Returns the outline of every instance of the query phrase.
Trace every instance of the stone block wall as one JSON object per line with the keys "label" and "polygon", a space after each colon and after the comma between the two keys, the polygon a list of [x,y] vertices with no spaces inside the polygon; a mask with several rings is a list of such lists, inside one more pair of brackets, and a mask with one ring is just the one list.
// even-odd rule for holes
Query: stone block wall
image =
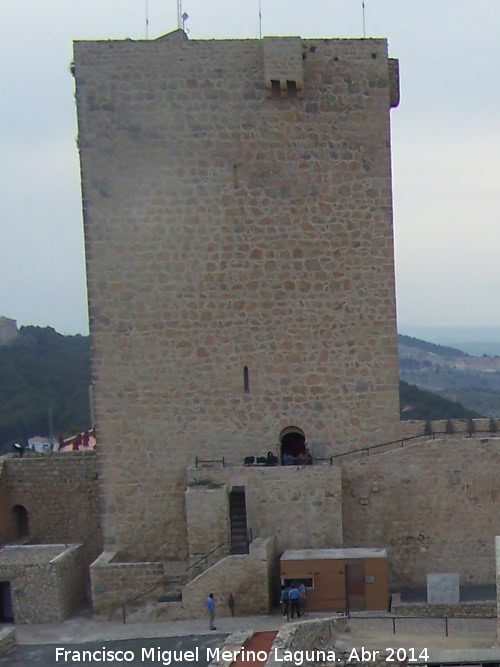
{"label": "stone block wall", "polygon": [[32,545],[28,546],[6,547],[0,549],[0,580],[10,582],[15,623],[31,623],[60,622],[83,601],[86,593],[86,584],[82,548],[78,545]]}
{"label": "stone block wall", "polygon": [[0,504],[0,534],[3,544],[17,538],[12,512],[13,506],[20,505],[27,510],[29,521],[29,529],[28,540],[30,544],[72,543],[81,543],[87,567],[95,559],[102,549],[102,537],[100,529],[99,488],[98,486],[96,453],[92,452],[70,452],[62,454],[51,454],[29,455],[19,458],[8,456],[0,460],[3,464],[3,473],[0,478],[0,497],[4,502]]}
{"label": "stone block wall", "polygon": [[51,562],[57,591],[57,604],[61,618],[67,618],[73,612],[77,610],[87,596],[88,565],[85,563],[83,547],[79,546],[80,547],[71,549],[60,555],[55,557]]}
{"label": "stone block wall", "polygon": [[273,569],[277,572],[277,558],[275,538],[257,538],[251,545],[249,554],[228,556],[194,579],[182,589],[182,605],[188,618],[201,617],[206,614],[204,602],[209,593],[213,592],[216,605],[216,613],[220,616],[231,616],[227,601],[231,593],[235,600],[235,615],[249,615],[269,613],[272,599],[271,583],[269,579],[269,572]]}
{"label": "stone block wall", "polygon": [[[208,486],[199,485],[194,488],[188,487],[185,494],[186,504],[186,518],[187,522],[189,555],[192,562],[196,561],[197,557],[208,553],[222,545],[226,545],[225,549],[217,552],[219,559],[224,553],[228,555],[229,517],[229,500],[227,486],[219,485],[208,478],[204,478],[208,481]],[[211,486],[217,486],[217,488],[208,488]]]}
{"label": "stone block wall", "polygon": [[8,487],[6,481],[7,474],[6,471],[6,462],[8,458],[12,458],[12,454],[6,456],[0,457],[0,545],[16,539],[17,538],[13,515],[8,498]]}
{"label": "stone block wall", "polygon": [[91,567],[92,600],[94,612],[99,615],[109,614],[121,609],[122,605],[129,601],[136,596],[160,586],[164,579],[163,565],[157,562],[139,563],[128,563],[120,562],[116,552],[103,552]]}
{"label": "stone block wall", "polygon": [[[389,112],[397,83],[394,65],[389,66],[386,40],[302,39],[303,98],[266,96],[264,40],[188,41],[178,32],[155,41],[76,42],[75,66],[96,419],[101,446],[104,487],[103,527],[107,549],[123,551],[132,560],[184,559],[188,544],[184,507],[185,468],[197,456],[239,462],[247,452],[273,449],[281,430],[291,425],[302,427],[310,443],[322,444],[326,456],[365,444],[399,437],[398,372],[394,287]],[[298,40],[283,38],[273,43],[273,59],[296,70]]]}
{"label": "stone block wall", "polygon": [[[275,535],[279,552],[292,548],[329,548],[342,546],[342,496],[340,468],[329,466],[285,466],[281,467],[260,467],[192,468],[188,469],[187,516],[190,543],[195,543],[202,554],[218,546],[215,541],[224,538],[223,529],[226,525],[225,541],[229,544],[228,495],[233,487],[245,487],[247,518],[247,524],[254,538]],[[218,487],[218,502],[208,503],[203,502],[211,492],[206,490],[208,485]],[[198,528],[205,523],[209,526],[217,524],[222,530],[203,533]],[[195,504],[191,498],[200,498]],[[226,503],[221,499],[226,496]]]}
{"label": "stone block wall", "polygon": [[343,518],[345,547],[387,547],[389,551],[390,587],[425,587],[427,572],[458,572],[462,584],[490,584],[495,581],[494,536],[500,532],[500,493],[498,484],[497,465],[500,452],[500,440],[493,438],[454,438],[415,443],[397,450],[343,464]]}

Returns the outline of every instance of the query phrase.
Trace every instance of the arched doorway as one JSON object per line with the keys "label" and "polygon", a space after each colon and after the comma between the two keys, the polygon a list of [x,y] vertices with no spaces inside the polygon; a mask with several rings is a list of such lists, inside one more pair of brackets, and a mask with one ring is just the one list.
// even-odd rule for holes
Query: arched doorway
{"label": "arched doorway", "polygon": [[289,461],[291,456],[294,460],[298,457],[305,454],[306,450],[306,440],[305,433],[299,428],[294,426],[290,426],[282,430],[279,437],[280,445],[281,463],[286,466],[286,461]]}
{"label": "arched doorway", "polygon": [[27,511],[25,507],[21,505],[15,505],[12,510],[12,513],[14,518],[14,522],[16,529],[16,539],[27,537],[29,533],[29,516]]}

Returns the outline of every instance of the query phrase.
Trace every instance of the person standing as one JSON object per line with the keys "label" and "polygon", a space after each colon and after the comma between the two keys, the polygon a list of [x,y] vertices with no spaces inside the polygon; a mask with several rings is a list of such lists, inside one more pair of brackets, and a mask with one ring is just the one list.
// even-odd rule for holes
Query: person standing
{"label": "person standing", "polygon": [[289,618],[289,586],[283,586],[281,590],[281,601],[283,613],[283,618],[287,619],[288,622]]}
{"label": "person standing", "polygon": [[209,620],[210,630],[216,630],[216,627],[214,625],[215,611],[215,607],[214,596],[211,592],[206,599],[205,604],[208,614]]}
{"label": "person standing", "polygon": [[299,600],[300,594],[298,589],[295,582],[289,590],[289,594],[291,617],[293,620],[295,611],[297,614],[297,618],[300,618],[300,604]]}

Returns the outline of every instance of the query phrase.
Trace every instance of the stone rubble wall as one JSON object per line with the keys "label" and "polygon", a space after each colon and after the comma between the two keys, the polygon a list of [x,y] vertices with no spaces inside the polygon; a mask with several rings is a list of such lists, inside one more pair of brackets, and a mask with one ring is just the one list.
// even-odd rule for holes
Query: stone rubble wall
{"label": "stone rubble wall", "polygon": [[82,543],[85,561],[88,567],[102,550],[102,537],[100,528],[99,491],[97,475],[97,458],[95,452],[70,452],[62,454],[32,454],[19,458],[8,456],[2,459],[4,470],[0,482],[0,499],[5,500],[0,505],[0,536],[4,536],[3,543],[16,539],[14,523],[12,519],[12,508],[16,505],[22,505],[29,515],[29,530],[28,541],[32,544]]}
{"label": "stone rubble wall", "polygon": [[[303,98],[266,98],[263,40],[186,40],[178,31],[159,40],[76,42],[74,63],[78,117],[96,417],[104,487],[103,522],[106,549],[122,551],[131,561],[185,559],[189,550],[184,508],[185,470],[196,456],[238,463],[250,452],[274,450],[281,430],[293,424],[304,429],[310,446],[323,449],[325,456],[375,442],[394,439],[399,436],[397,344],[395,310],[389,110],[397,80],[383,39],[302,39]],[[289,61],[289,38],[283,38],[282,61],[297,69],[296,50]],[[244,368],[250,377],[248,391],[244,385]]]}
{"label": "stone rubble wall", "polygon": [[495,580],[493,536],[500,533],[500,496],[497,471],[500,448],[500,440],[495,438],[445,438],[411,444],[393,451],[344,463],[342,469],[344,547],[385,547],[389,549],[390,588],[426,586],[426,573],[458,572],[462,584],[492,584]]}

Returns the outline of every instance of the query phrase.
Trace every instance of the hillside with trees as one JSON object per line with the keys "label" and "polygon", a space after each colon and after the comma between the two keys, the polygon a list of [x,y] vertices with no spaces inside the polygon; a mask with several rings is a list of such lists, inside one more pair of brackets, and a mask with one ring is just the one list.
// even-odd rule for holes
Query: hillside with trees
{"label": "hillside with trees", "polygon": [[401,380],[446,399],[464,404],[470,409],[486,417],[498,417],[500,413],[500,356],[476,356],[467,354],[462,351],[446,346],[437,345],[406,336],[398,336],[399,348],[399,374]]}
{"label": "hillside with trees", "polygon": [[20,328],[18,337],[10,343],[0,346],[0,451],[11,451],[13,442],[25,442],[34,435],[49,436],[51,430],[56,439],[59,434],[70,434],[90,428],[89,386],[91,382],[89,338],[81,335],[63,336],[50,327],[44,328],[29,326]]}

